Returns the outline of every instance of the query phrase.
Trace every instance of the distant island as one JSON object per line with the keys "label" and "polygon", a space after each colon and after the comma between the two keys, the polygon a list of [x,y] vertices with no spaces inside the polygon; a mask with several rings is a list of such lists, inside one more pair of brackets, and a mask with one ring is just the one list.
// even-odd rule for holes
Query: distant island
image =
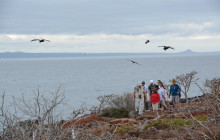
{"label": "distant island", "polygon": [[189,49],[187,50],[182,52],[176,53],[34,53],[16,52],[8,52],[0,53],[0,59],[3,58],[39,58],[60,58],[77,57],[95,57],[112,56],[160,56],[177,55],[220,55],[220,51],[214,52],[195,52]]}

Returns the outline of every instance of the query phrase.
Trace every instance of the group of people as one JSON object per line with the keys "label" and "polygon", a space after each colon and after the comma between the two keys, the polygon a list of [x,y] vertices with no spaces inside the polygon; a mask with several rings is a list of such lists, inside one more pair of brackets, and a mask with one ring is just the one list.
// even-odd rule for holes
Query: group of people
{"label": "group of people", "polygon": [[165,88],[164,84],[159,80],[158,80],[156,85],[153,80],[150,80],[150,85],[148,86],[147,87],[144,80],[142,83],[140,81],[137,86],[134,88],[134,92],[132,93],[134,102],[135,102],[135,110],[137,111],[138,115],[142,115],[144,111],[150,111],[151,106],[152,108],[152,110],[155,111],[160,110],[167,109],[170,105],[169,99],[171,98],[171,104],[173,105],[173,109],[176,103],[179,103],[179,100],[181,96],[181,89],[174,79],[172,80],[172,84],[169,89]]}

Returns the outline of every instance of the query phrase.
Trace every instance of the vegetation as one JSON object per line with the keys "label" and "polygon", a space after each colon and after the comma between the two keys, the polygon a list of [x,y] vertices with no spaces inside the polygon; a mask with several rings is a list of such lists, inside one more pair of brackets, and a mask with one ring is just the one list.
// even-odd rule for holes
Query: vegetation
{"label": "vegetation", "polygon": [[154,127],[158,127],[157,126],[164,128],[170,128],[179,129],[181,127],[188,127],[186,128],[190,127],[197,122],[197,121],[202,122],[206,121],[208,117],[207,115],[200,115],[194,118],[197,120],[191,119],[185,119],[181,118],[171,119],[164,119],[151,122],[145,126],[144,130],[146,130],[150,127],[156,126]]}
{"label": "vegetation", "polygon": [[125,127],[121,127],[117,128],[116,133],[121,134],[125,133],[135,128],[133,127],[135,126],[123,126]]}
{"label": "vegetation", "polygon": [[188,92],[190,87],[192,83],[195,83],[198,79],[197,80],[196,76],[198,72],[194,71],[190,72],[185,74],[183,74],[176,76],[176,77],[175,79],[177,83],[181,86],[183,86],[182,93],[183,91],[186,100],[186,104],[188,108]]}
{"label": "vegetation", "polygon": [[[137,138],[142,139],[148,137],[152,139],[174,139],[178,138],[187,139],[220,139],[220,132],[219,127],[220,121],[220,78],[215,78],[210,80],[206,80],[204,84],[204,89],[202,88],[195,82],[203,93],[203,95],[195,100],[190,100],[190,107],[182,108],[178,108],[174,110],[165,110],[160,112],[160,116],[171,116],[166,119],[162,117],[154,118],[156,116],[150,112],[136,118],[128,118],[130,112],[134,110],[134,103],[132,99],[131,93],[126,93],[122,95],[107,95],[98,97],[98,101],[100,102],[99,106],[95,108],[95,114],[82,116],[89,111],[85,103],[77,110],[73,110],[71,120],[62,120],[62,110],[57,109],[57,107],[65,105],[65,100],[64,91],[59,87],[54,93],[40,93],[39,89],[35,92],[35,96],[31,100],[27,100],[23,94],[18,98],[13,97],[13,102],[11,106],[5,106],[5,93],[0,98],[0,140],[13,139],[19,139],[23,140],[30,139],[36,140],[41,139],[97,139],[101,138],[106,139]],[[113,118],[124,118],[122,119],[111,119]],[[197,80],[191,80],[192,83]],[[103,118],[98,116],[98,115],[103,116]],[[150,128],[153,127],[153,132]],[[189,87],[190,83],[186,86]],[[208,122],[208,116],[210,117]]]}
{"label": "vegetation", "polygon": [[107,117],[113,117],[117,118],[122,117],[129,117],[129,113],[133,111],[135,107],[134,106],[134,102],[132,98],[132,94],[130,93],[125,93],[121,95],[112,95],[114,94],[109,95],[99,96],[97,99],[100,103],[98,107],[95,112],[93,111],[94,114],[96,114]]}
{"label": "vegetation", "polygon": [[129,112],[124,108],[108,108],[103,110],[101,115],[102,117],[117,118],[128,118],[129,116]]}

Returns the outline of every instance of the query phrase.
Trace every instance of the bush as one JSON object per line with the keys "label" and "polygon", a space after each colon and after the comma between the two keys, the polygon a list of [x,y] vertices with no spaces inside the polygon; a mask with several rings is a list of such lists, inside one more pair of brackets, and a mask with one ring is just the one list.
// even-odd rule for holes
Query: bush
{"label": "bush", "polygon": [[122,108],[106,108],[108,109],[103,109],[101,115],[103,117],[118,118],[128,118],[129,117],[129,113],[126,109]]}
{"label": "bush", "polygon": [[124,108],[129,112],[134,111],[135,106],[134,103],[133,98],[131,93],[125,93],[122,95],[117,95],[113,98],[112,98],[111,102],[112,100],[112,107],[123,108]]}
{"label": "bush", "polygon": [[127,132],[135,128],[133,127],[135,126],[123,126],[125,127],[121,127],[117,128],[116,133],[122,134]]}
{"label": "bush", "polygon": [[[163,128],[172,128],[179,129],[181,127],[191,127],[195,122],[196,124],[196,121],[192,119],[188,119],[179,118],[175,119],[167,119],[159,120],[151,122],[144,127],[144,130],[146,130],[150,127],[154,127],[153,126],[157,127],[159,126]],[[196,116],[195,119],[198,121],[203,122],[207,120],[208,118],[208,116],[206,115],[198,115],[200,116]]]}
{"label": "bush", "polygon": [[132,94],[130,93],[125,93],[121,95],[113,95],[115,94],[100,96],[96,99],[98,99],[100,103],[99,108],[103,109],[107,107],[114,108],[125,108],[128,112],[133,111],[135,107],[134,102],[132,96]]}
{"label": "bush", "polygon": [[205,81],[205,85],[204,83],[205,87],[206,87],[210,90],[208,91],[216,95],[219,95],[220,91],[220,78],[215,78],[211,80],[206,79],[208,80]]}

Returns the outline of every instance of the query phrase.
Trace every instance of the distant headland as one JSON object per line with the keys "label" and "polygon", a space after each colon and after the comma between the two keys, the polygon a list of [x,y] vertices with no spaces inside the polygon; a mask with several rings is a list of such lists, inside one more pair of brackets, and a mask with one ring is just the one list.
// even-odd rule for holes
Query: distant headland
{"label": "distant headland", "polygon": [[97,57],[110,56],[114,57],[115,56],[159,56],[180,55],[180,56],[183,55],[220,55],[220,51],[214,52],[196,52],[189,49],[182,52],[176,53],[140,53],[35,53],[17,52],[6,52],[0,53],[0,59],[3,58],[39,58],[59,58],[76,57]]}

